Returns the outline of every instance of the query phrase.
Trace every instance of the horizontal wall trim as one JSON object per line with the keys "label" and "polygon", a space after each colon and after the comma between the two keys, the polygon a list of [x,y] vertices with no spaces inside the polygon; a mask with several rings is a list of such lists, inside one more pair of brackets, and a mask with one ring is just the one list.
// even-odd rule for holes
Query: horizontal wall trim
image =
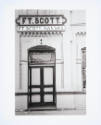
{"label": "horizontal wall trim", "polygon": [[86,23],[73,23],[75,24],[70,24],[70,26],[86,26]]}
{"label": "horizontal wall trim", "polygon": [[[65,94],[69,95],[76,94],[86,94],[86,92],[78,91],[79,92],[75,91],[77,92],[57,92],[55,93],[60,95],[62,94],[66,95]],[[19,92],[17,93],[16,91],[15,96],[23,96],[28,95],[28,92]]]}
{"label": "horizontal wall trim", "polygon": [[56,94],[86,94],[86,92],[78,91],[74,91],[76,92],[56,92]]}
{"label": "horizontal wall trim", "polygon": [[29,94],[26,92],[19,92],[14,94],[16,95],[14,96],[24,96]]}

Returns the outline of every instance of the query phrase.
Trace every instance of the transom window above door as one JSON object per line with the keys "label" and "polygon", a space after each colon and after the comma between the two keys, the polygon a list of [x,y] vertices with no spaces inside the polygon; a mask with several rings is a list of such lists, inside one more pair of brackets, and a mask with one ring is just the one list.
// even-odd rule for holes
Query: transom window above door
{"label": "transom window above door", "polygon": [[47,53],[44,52],[44,53],[35,52],[31,52],[29,56],[29,62],[32,63],[42,63],[49,62],[54,63],[54,57],[55,59],[54,53],[49,53],[51,52]]}
{"label": "transom window above door", "polygon": [[29,50],[29,58],[28,59],[30,64],[34,64],[47,63],[55,63],[55,49],[51,47],[44,45],[41,45],[34,47]]}

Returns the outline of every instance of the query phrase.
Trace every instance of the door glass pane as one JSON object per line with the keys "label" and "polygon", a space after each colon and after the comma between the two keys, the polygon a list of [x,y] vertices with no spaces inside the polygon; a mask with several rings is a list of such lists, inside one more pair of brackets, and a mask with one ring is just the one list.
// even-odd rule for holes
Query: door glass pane
{"label": "door glass pane", "polygon": [[44,92],[53,92],[53,88],[44,88]]}
{"label": "door glass pane", "polygon": [[40,92],[40,88],[32,88],[31,91],[34,92]]}
{"label": "door glass pane", "polygon": [[40,85],[40,68],[32,68],[32,77],[31,75],[32,79],[32,85]]}
{"label": "door glass pane", "polygon": [[44,95],[44,102],[53,102],[53,95]]}
{"label": "door glass pane", "polygon": [[52,85],[53,83],[53,68],[44,68],[44,85]]}
{"label": "door glass pane", "polygon": [[31,97],[32,101],[33,102],[40,102],[40,95],[34,95]]}

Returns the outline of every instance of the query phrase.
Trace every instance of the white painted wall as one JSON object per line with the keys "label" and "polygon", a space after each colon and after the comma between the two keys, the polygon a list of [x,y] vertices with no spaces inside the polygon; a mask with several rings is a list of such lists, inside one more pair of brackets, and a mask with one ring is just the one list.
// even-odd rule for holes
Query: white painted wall
{"label": "white painted wall", "polygon": [[16,96],[15,101],[15,110],[18,111],[22,111],[26,109],[27,109],[27,96]]}

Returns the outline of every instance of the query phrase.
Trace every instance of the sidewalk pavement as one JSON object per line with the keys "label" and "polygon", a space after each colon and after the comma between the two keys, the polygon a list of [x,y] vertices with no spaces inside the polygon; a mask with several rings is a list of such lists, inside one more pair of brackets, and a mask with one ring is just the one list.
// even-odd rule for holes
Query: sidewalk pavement
{"label": "sidewalk pavement", "polygon": [[16,115],[86,115],[86,110],[84,109],[77,109],[79,110],[75,109],[74,110],[72,109],[73,110],[68,109],[64,109],[66,110],[62,109],[60,110],[56,110],[42,111],[22,111],[18,112],[20,111],[15,112]]}

